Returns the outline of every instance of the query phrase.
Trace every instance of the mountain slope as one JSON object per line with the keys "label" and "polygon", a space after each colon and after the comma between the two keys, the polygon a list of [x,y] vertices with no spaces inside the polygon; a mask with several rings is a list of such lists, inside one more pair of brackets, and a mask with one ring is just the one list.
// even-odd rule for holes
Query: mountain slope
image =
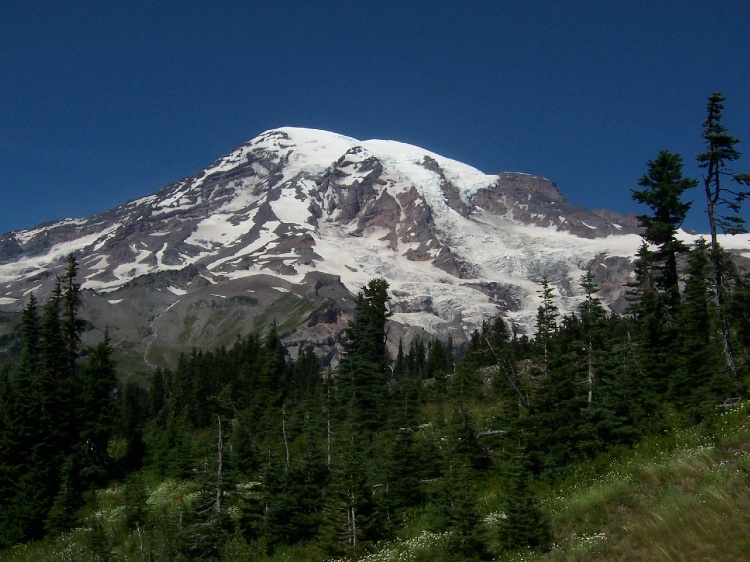
{"label": "mountain slope", "polygon": [[18,311],[32,290],[44,299],[69,252],[76,251],[86,300],[85,313],[93,326],[92,339],[106,326],[148,363],[161,363],[175,350],[192,345],[226,345],[238,334],[261,329],[275,318],[292,344],[312,343],[325,355],[333,355],[339,332],[348,317],[349,295],[374,277],[385,277],[392,287],[393,338],[406,333],[400,326],[451,335],[460,342],[485,319],[501,313],[522,331],[533,331],[539,279],[548,274],[558,291],[558,306],[564,311],[574,310],[580,297],[579,280],[588,267],[594,268],[605,301],[621,307],[622,286],[630,274],[629,261],[641,243],[632,217],[571,207],[550,180],[522,174],[487,175],[469,166],[410,145],[386,140],[361,141],[325,131],[284,127],[261,134],[193,176],[174,183],[156,193],[86,219],[70,219],[0,236],[0,308]]}

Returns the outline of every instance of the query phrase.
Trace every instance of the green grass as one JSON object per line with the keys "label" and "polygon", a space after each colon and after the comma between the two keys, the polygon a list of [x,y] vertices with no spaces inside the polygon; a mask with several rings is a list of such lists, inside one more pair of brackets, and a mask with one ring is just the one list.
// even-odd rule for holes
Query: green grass
{"label": "green grass", "polygon": [[611,460],[609,467],[597,476],[585,465],[560,488],[548,491],[544,500],[544,508],[551,518],[557,544],[551,553],[536,559],[553,560],[612,560],[717,561],[750,560],[750,426],[748,407],[721,415],[713,427],[676,431],[662,437],[651,438],[634,449]]}
{"label": "green grass", "polygon": [[[673,431],[646,439],[634,449],[620,448],[582,465],[564,481],[538,490],[541,507],[551,522],[556,542],[552,550],[544,554],[527,551],[505,554],[495,553],[495,559],[509,562],[574,561],[731,561],[750,560],[750,409],[746,406],[720,416],[708,426]],[[415,512],[404,523],[399,540],[381,546],[380,551],[364,559],[375,562],[390,562],[430,560],[450,560],[443,548],[445,540],[430,534],[423,512]],[[481,482],[478,504],[489,532],[501,516],[502,480],[497,474],[490,474]],[[477,419],[488,419],[497,412],[483,412],[479,406],[473,413]]]}
{"label": "green grass", "polygon": [[[527,551],[496,555],[495,559],[509,562],[574,561],[750,561],[750,408],[746,407],[719,416],[710,426],[673,431],[647,439],[634,449],[618,449],[581,466],[564,481],[540,490],[541,507],[551,522],[556,542],[552,550],[544,554]],[[406,521],[399,540],[384,545],[382,551],[365,559],[375,562],[394,562],[406,560],[448,560],[439,540],[432,540],[424,518],[415,513],[415,517]],[[501,515],[502,479],[491,474],[480,484],[479,505],[489,532]]]}

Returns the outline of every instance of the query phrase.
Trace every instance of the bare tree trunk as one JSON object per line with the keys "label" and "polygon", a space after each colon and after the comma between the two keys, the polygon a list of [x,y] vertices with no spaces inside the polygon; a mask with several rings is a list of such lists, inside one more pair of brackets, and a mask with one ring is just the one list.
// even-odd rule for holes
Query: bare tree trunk
{"label": "bare tree trunk", "polygon": [[327,400],[327,404],[325,409],[326,413],[327,435],[327,465],[330,470],[332,462],[332,434],[331,417],[330,406],[331,402],[330,393],[330,374],[328,380],[328,384],[326,390]]}
{"label": "bare tree trunk", "polygon": [[141,531],[138,522],[136,522],[136,531],[138,536],[139,542],[139,548],[142,560],[145,562],[146,558],[144,550],[143,539]]}
{"label": "bare tree trunk", "polygon": [[223,441],[222,430],[221,417],[217,415],[218,425],[218,449],[217,454],[218,458],[217,465],[216,498],[214,508],[217,514],[219,514],[221,507],[222,485],[223,454]]}
{"label": "bare tree trunk", "polygon": [[588,393],[588,408],[592,407],[593,399],[594,374],[593,365],[593,353],[591,341],[589,341],[588,350],[588,384],[589,388]]}
{"label": "bare tree trunk", "polygon": [[[496,353],[487,337],[484,338],[489,348],[495,359],[496,363],[501,371],[505,376],[509,383],[511,387],[517,394],[521,402],[524,406],[528,406],[528,402],[516,385],[511,375],[506,372],[501,362],[499,357]],[[545,345],[545,358],[546,356],[546,343]]]}
{"label": "bare tree trunk", "polygon": [[350,543],[352,546],[353,550],[356,550],[357,544],[357,537],[356,514],[356,508],[355,499],[353,493],[350,496],[350,503],[348,511],[350,524]]}
{"label": "bare tree trunk", "polygon": [[327,413],[327,463],[329,470],[332,462],[332,429],[331,425],[330,410]]}
{"label": "bare tree trunk", "polygon": [[286,468],[288,469],[290,465],[290,456],[289,449],[286,432],[285,427],[285,410],[282,406],[282,434],[285,448],[286,458]]}
{"label": "bare tree trunk", "polygon": [[733,379],[737,380],[737,371],[733,356],[733,350],[731,338],[731,329],[724,310],[726,301],[723,274],[722,256],[717,234],[717,224],[715,214],[715,207],[720,191],[720,175],[713,162],[710,162],[704,180],[704,185],[707,198],[707,212],[709,219],[711,242],[711,260],[714,276],[714,299],[718,314],[722,335],[725,359],[728,370]]}

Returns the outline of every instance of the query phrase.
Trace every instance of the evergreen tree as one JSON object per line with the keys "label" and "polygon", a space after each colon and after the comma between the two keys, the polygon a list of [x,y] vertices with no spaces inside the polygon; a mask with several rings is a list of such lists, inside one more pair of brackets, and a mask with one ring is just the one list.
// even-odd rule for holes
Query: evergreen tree
{"label": "evergreen tree", "polygon": [[608,352],[601,354],[599,360],[605,374],[602,378],[603,393],[602,397],[607,406],[622,423],[619,432],[619,442],[632,444],[638,436],[654,430],[658,423],[660,403],[661,399],[654,390],[653,380],[647,368],[648,358],[654,355],[643,344],[640,338],[640,328],[638,320],[631,318],[619,319],[611,316],[608,340]]}
{"label": "evergreen tree", "polygon": [[579,313],[584,331],[590,329],[596,329],[600,327],[607,316],[607,312],[599,299],[595,295],[598,291],[598,287],[595,281],[593,272],[588,268],[581,285],[585,293],[585,299],[579,306]]}
{"label": "evergreen tree", "polygon": [[158,366],[152,377],[150,388],[148,393],[147,414],[150,419],[158,421],[162,426],[166,420],[168,396],[168,386],[169,372],[165,372]]}
{"label": "evergreen tree", "polygon": [[63,504],[69,507],[79,491],[72,470],[64,470],[64,463],[79,442],[75,388],[61,323],[62,282],[58,277],[51,297],[44,306],[43,317],[39,317],[35,298],[31,296],[22,316],[22,349],[16,379],[12,385],[6,385],[7,394],[3,401],[3,426],[0,439],[7,445],[0,454],[0,464],[8,464],[10,469],[5,474],[13,479],[13,485],[0,485],[8,493],[5,499],[7,506],[0,521],[0,530],[4,535],[0,542],[5,544],[40,538],[45,534],[45,522],[51,507]]}
{"label": "evergreen tree", "polygon": [[740,153],[736,146],[740,140],[728,134],[728,130],[722,123],[725,97],[722,92],[715,92],[708,98],[706,119],[703,123],[702,137],[707,151],[697,156],[698,164],[704,169],[703,182],[706,198],[711,240],[711,249],[710,256],[713,272],[714,296],[718,312],[722,334],[725,360],[730,376],[737,378],[737,369],[735,364],[730,323],[725,308],[728,301],[726,267],[718,240],[718,231],[733,234],[746,232],[743,218],[739,215],[742,203],[749,194],[750,174],[732,172],[729,165],[740,158]]}
{"label": "evergreen tree", "polygon": [[525,548],[530,548],[544,551],[548,550],[552,543],[552,535],[549,523],[540,510],[529,484],[531,472],[528,467],[525,456],[521,453],[517,453],[511,457],[509,470],[506,479],[506,490],[504,498],[504,518],[499,522],[498,535],[499,541],[504,550],[515,550]]}
{"label": "evergreen tree", "polygon": [[39,382],[40,373],[41,331],[37,300],[32,292],[21,316],[21,339],[22,343],[21,352],[19,359],[17,378],[27,384],[35,384]]}
{"label": "evergreen tree", "polygon": [[275,545],[280,543],[293,544],[314,539],[317,535],[323,519],[324,490],[328,480],[328,470],[321,451],[309,434],[306,440],[304,456],[297,458],[287,467],[278,462],[270,464],[265,477],[268,500],[268,508],[265,514],[265,532],[270,544]]}
{"label": "evergreen tree", "polygon": [[250,406],[256,430],[262,439],[268,438],[270,434],[276,431],[276,418],[285,397],[287,367],[283,348],[277,330],[276,322],[274,321],[264,340],[259,352],[259,367]]}
{"label": "evergreen tree", "polygon": [[634,265],[635,280],[630,284],[627,299],[631,302],[628,311],[635,321],[636,332],[634,338],[636,344],[643,395],[648,397],[649,403],[664,398],[668,385],[668,375],[674,367],[676,358],[671,349],[677,332],[673,317],[670,323],[656,283],[654,272],[654,253],[650,251],[644,241],[637,255]]}
{"label": "evergreen tree", "polygon": [[390,363],[386,347],[386,323],[391,314],[387,308],[389,284],[383,279],[377,278],[369,281],[357,298],[357,309],[354,320],[347,329],[347,336],[349,340],[349,345],[347,350],[366,357],[380,370],[385,371]]}
{"label": "evergreen tree", "polygon": [[70,369],[71,365],[63,334],[60,316],[63,297],[61,280],[57,278],[52,294],[44,306],[41,333],[42,338],[41,353],[41,390],[44,402],[44,410],[50,434],[49,461],[56,467],[60,467],[66,452],[78,438],[75,408],[71,416],[71,406],[76,403],[76,396],[73,386],[73,375]]}
{"label": "evergreen tree", "polygon": [[64,346],[66,351],[67,365],[70,377],[74,376],[76,369],[75,365],[80,352],[81,336],[86,323],[79,317],[78,312],[82,305],[80,293],[80,284],[76,282],[78,267],[74,254],[70,253],[67,258],[67,266],[63,281],[64,286],[62,304],[62,329],[64,336]]}
{"label": "evergreen tree", "polygon": [[743,354],[739,357],[742,366],[746,371],[750,358],[747,353],[750,353],[750,277],[747,273],[743,275],[735,277],[735,285],[732,292],[728,308],[731,312],[730,320],[739,345],[739,351]]}
{"label": "evergreen tree", "polygon": [[529,454],[534,470],[549,476],[581,457],[577,444],[581,438],[590,439],[590,435],[585,435],[591,428],[583,424],[582,411],[586,409],[588,385],[584,383],[588,376],[586,350],[581,340],[580,322],[576,316],[565,316],[561,322],[557,332],[547,345],[553,352],[548,354],[547,370],[539,380],[530,401],[530,416],[518,418],[519,427],[514,429],[528,434]]}
{"label": "evergreen tree", "polygon": [[320,362],[311,345],[307,345],[301,352],[293,364],[291,371],[291,381],[287,392],[288,398],[288,403],[296,405],[303,401],[307,397],[314,396],[318,390],[319,383],[321,382],[321,372]]}
{"label": "evergreen tree", "polygon": [[82,421],[81,438],[90,444],[90,446],[101,452],[106,451],[109,438],[112,432],[114,421],[115,409],[114,395],[117,383],[117,378],[115,366],[113,359],[108,330],[106,330],[103,341],[96,345],[90,353],[86,362],[81,370],[80,379],[79,409],[78,416]]}
{"label": "evergreen tree", "polygon": [[[117,420],[113,420],[114,432],[125,439],[126,447],[124,458],[121,460],[122,468],[128,472],[140,469],[145,455],[144,433],[147,422],[148,401],[150,397],[142,387],[133,381],[127,381],[118,396],[119,400],[116,409]],[[157,419],[161,417],[161,412],[156,413]]]}
{"label": "evergreen tree", "polygon": [[[706,196],[711,238],[711,247],[714,252],[718,244],[717,233],[721,231],[730,234],[746,232],[743,218],[739,216],[741,204],[749,194],[747,188],[750,184],[750,174],[736,173],[729,168],[730,164],[739,159],[741,154],[736,147],[740,140],[730,135],[727,128],[722,124],[725,97],[722,92],[715,92],[708,98],[706,119],[703,123],[702,137],[707,151],[699,154],[697,160],[700,166],[706,170],[703,179]],[[733,182],[728,185],[723,180]]]}
{"label": "evergreen tree", "polygon": [[53,439],[48,403],[53,386],[45,383],[41,352],[43,343],[36,301],[32,293],[22,314],[21,323],[22,346],[19,364],[14,377],[5,379],[3,386],[3,394],[0,398],[0,440],[3,445],[0,449],[0,484],[4,507],[0,512],[0,546],[9,546],[26,540],[42,538],[44,531],[44,522],[57,486],[58,470],[55,443]]}
{"label": "evergreen tree", "polygon": [[52,293],[43,308],[43,316],[41,326],[41,347],[40,352],[44,382],[44,390],[46,394],[51,395],[56,386],[69,374],[67,357],[60,318],[61,314],[62,290],[61,280],[57,278]]}
{"label": "evergreen tree", "polygon": [[559,315],[558,309],[553,300],[553,289],[549,277],[545,274],[542,279],[541,285],[542,287],[539,293],[541,297],[541,305],[538,307],[536,329],[537,327],[536,341],[537,345],[541,347],[544,363],[547,364],[550,341],[557,327],[556,320]]}
{"label": "evergreen tree", "polygon": [[691,204],[682,201],[684,192],[696,186],[698,181],[682,177],[682,157],[663,150],[655,159],[648,162],[648,172],[638,181],[639,185],[646,189],[633,191],[633,199],[637,202],[645,204],[652,210],[653,215],[639,215],[639,225],[645,229],[642,235],[645,240],[658,247],[652,262],[658,264],[659,274],[656,279],[657,286],[661,292],[668,313],[674,314],[679,303],[679,293],[677,263],[677,254],[686,252],[687,248],[675,235],[684,221]]}
{"label": "evergreen tree", "polygon": [[203,458],[196,468],[194,477],[200,485],[198,499],[187,509],[178,538],[178,548],[181,554],[191,560],[196,559],[216,560],[232,529],[232,523],[224,506],[225,490],[225,450],[224,446],[225,436],[225,426],[222,422],[221,416],[217,415],[215,424],[212,428],[211,436],[216,438],[207,440],[208,447],[203,452]]}
{"label": "evergreen tree", "polygon": [[339,403],[353,420],[357,431],[373,431],[382,426],[386,399],[387,383],[389,379],[389,361],[386,345],[385,323],[390,315],[387,308],[388,294],[388,284],[382,277],[370,281],[355,298],[355,313],[345,332],[347,340],[344,345],[344,354],[338,368],[336,381]]}
{"label": "evergreen tree", "polygon": [[417,378],[421,380],[424,379],[429,378],[427,374],[427,351],[423,340],[419,337],[414,340],[412,340],[409,353],[407,357],[407,369]]}
{"label": "evergreen tree", "polygon": [[409,429],[401,429],[397,433],[391,447],[386,469],[386,480],[387,510],[392,520],[398,520],[398,516],[403,510],[421,505],[425,499],[420,482],[423,473],[422,466],[414,441],[413,431]]}
{"label": "evergreen tree", "polygon": [[528,406],[528,398],[517,371],[515,346],[512,342],[509,330],[502,318],[498,317],[493,321],[484,323],[479,343],[479,348],[475,349],[473,339],[471,347],[461,363],[474,361],[483,366],[494,366],[496,371],[492,381],[494,390],[500,393],[500,396],[509,400],[513,407]]}
{"label": "evergreen tree", "polygon": [[427,364],[427,377],[430,378],[438,371],[449,372],[449,363],[445,348],[440,339],[436,338],[433,341],[429,349]]}
{"label": "evergreen tree", "polygon": [[369,520],[373,510],[372,494],[367,485],[362,464],[363,457],[353,442],[347,443],[347,437],[354,435],[349,431],[343,431],[338,457],[331,473],[329,485],[326,492],[322,523],[319,538],[320,545],[328,554],[336,555],[355,556],[363,551],[370,542],[376,537]]}
{"label": "evergreen tree", "polygon": [[606,313],[600,301],[594,296],[598,289],[593,277],[592,270],[588,270],[582,283],[586,296],[584,300],[579,307],[579,311],[581,323],[581,333],[583,342],[586,347],[588,399],[588,406],[592,407],[594,398],[595,374],[597,359],[603,344],[603,332]]}
{"label": "evergreen tree", "polygon": [[404,352],[403,346],[403,342],[402,338],[399,338],[399,344],[398,348],[397,355],[393,368],[392,374],[395,379],[400,379],[405,373],[407,369],[406,364],[406,358]]}
{"label": "evergreen tree", "polygon": [[[479,370],[480,368],[478,364],[472,361],[468,353],[467,356],[456,368],[451,380],[450,391],[450,395],[460,403],[466,403],[470,400],[478,398],[481,392],[483,382]],[[438,371],[438,373],[443,373],[443,371]]]}
{"label": "evergreen tree", "polygon": [[81,495],[82,491],[79,478],[76,472],[80,469],[74,455],[69,455],[61,467],[59,480],[60,484],[59,490],[55,496],[50,510],[45,522],[45,529],[55,536],[68,531],[76,525],[76,512],[83,504]]}
{"label": "evergreen tree", "polygon": [[485,538],[477,504],[477,495],[474,488],[475,475],[465,458],[452,456],[449,451],[444,458],[444,466],[439,483],[437,494],[432,503],[431,516],[432,527],[439,532],[450,531],[448,550],[459,560],[472,560],[485,558],[486,554]]}
{"label": "evergreen tree", "polygon": [[475,426],[474,420],[464,404],[459,404],[455,411],[447,427],[447,435],[450,445],[449,451],[452,457],[458,457],[473,470],[485,470],[491,466],[491,459],[486,449],[480,444]]}
{"label": "evergreen tree", "polygon": [[398,375],[394,372],[393,388],[390,398],[390,405],[388,417],[391,427],[395,429],[406,428],[414,428],[418,424],[420,407],[420,389],[423,383],[419,380],[408,371],[401,371]]}
{"label": "evergreen tree", "polygon": [[[629,284],[630,289],[627,298],[632,302],[629,311],[637,322],[636,346],[641,402],[652,411],[668,395],[669,379],[678,367],[678,356],[675,349],[678,332],[677,318],[680,310],[680,295],[677,262],[678,255],[685,252],[687,248],[676,235],[691,205],[682,201],[683,192],[697,185],[696,181],[682,177],[682,160],[680,156],[662,150],[655,160],[648,162],[649,170],[638,182],[645,189],[633,192],[633,199],[650,207],[652,214],[638,216],[640,225],[644,227],[644,242],[639,251],[635,263],[635,281]],[[634,373],[631,368],[623,380],[630,381]],[[647,247],[647,242],[657,247],[653,251]]]}
{"label": "evergreen tree", "polygon": [[[731,394],[733,386],[723,369],[717,370],[717,365],[721,365],[720,344],[713,335],[716,331],[716,310],[710,295],[709,247],[702,237],[690,253],[682,305],[678,319],[680,328],[678,338],[677,347],[679,366],[673,373],[670,382],[670,400],[682,410],[698,420],[706,411],[712,411],[717,402]],[[715,385],[722,378],[724,385]]]}

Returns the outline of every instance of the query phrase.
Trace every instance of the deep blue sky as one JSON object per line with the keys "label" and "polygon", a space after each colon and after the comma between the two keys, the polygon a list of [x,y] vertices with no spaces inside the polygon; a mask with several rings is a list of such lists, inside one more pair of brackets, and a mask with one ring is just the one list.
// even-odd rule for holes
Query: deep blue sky
{"label": "deep blue sky", "polygon": [[[722,89],[727,97],[725,123],[747,153],[737,164],[738,171],[750,171],[750,3],[744,1],[480,1],[468,0],[195,2],[194,1],[0,1],[0,232],[31,227],[45,220],[87,216],[150,193],[201,168],[243,142],[268,129],[285,125],[328,129],[361,139],[382,138],[412,143],[472,165],[485,172],[521,171],[551,178],[574,205],[623,211],[638,210],[629,193],[661,148],[684,155],[687,175],[698,175],[693,159],[702,148],[700,133],[707,95]],[[689,226],[704,230],[704,205],[699,196]]]}

